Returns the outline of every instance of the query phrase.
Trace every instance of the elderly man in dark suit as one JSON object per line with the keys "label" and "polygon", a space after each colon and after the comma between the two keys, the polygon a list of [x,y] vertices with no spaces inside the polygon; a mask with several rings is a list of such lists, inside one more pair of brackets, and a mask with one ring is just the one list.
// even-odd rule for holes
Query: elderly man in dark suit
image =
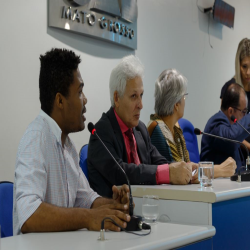
{"label": "elderly man in dark suit", "polygon": [[[232,83],[227,89],[223,96],[221,107],[221,110],[211,117],[208,121],[204,130],[204,132],[209,133],[234,140],[242,141],[250,135],[237,123],[234,123],[231,119],[232,115],[238,120],[243,127],[247,128],[248,131],[250,131],[250,116],[248,113],[248,102],[247,98],[246,93],[242,86],[236,83]],[[211,137],[205,135],[202,137],[201,148],[201,153],[200,157],[202,161],[212,161],[216,164],[220,164],[224,161],[229,157],[231,157],[235,160],[238,169],[246,164],[240,145],[238,144]]]}
{"label": "elderly man in dark suit", "polygon": [[[110,77],[110,97],[112,106],[108,112],[103,114],[101,118],[95,126],[97,132],[117,161],[125,171],[132,185],[148,185],[165,184],[169,183],[174,184],[187,184],[190,182],[197,183],[197,174],[192,178],[192,169],[197,167],[183,162],[174,163],[170,164],[157,150],[151,143],[146,126],[139,120],[140,116],[140,112],[143,107],[142,98],[144,92],[142,79],[143,73],[143,66],[137,57],[131,55],[124,58],[113,70]],[[107,197],[112,197],[112,185],[121,185],[127,182],[124,174],[107,152],[98,139],[93,135],[91,135],[89,143],[88,159],[89,179],[91,187],[100,194]]]}

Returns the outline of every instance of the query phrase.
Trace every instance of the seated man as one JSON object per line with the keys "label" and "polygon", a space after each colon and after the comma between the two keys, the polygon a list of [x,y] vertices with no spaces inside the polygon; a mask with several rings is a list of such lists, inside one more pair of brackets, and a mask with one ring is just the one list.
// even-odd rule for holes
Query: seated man
{"label": "seated man", "polygon": [[[249,122],[250,124],[250,115],[246,113],[248,113],[248,102],[246,94],[244,89],[240,85],[236,83],[232,83],[227,89],[223,97],[221,106],[221,110],[210,118],[207,123],[204,132],[242,142],[247,136],[248,138],[248,133],[238,124],[231,121],[232,114],[242,125],[244,127],[250,131]],[[232,157],[236,162],[237,168],[246,165],[245,160],[242,153],[240,145],[235,143],[226,141],[208,136],[203,135],[201,145],[201,152],[200,157],[201,161],[212,161],[216,164],[220,164],[224,161],[229,157]]]}
{"label": "seated man", "polygon": [[[113,70],[110,77],[110,97],[112,106],[108,112],[103,114],[101,118],[97,123],[95,127],[96,131],[110,151],[126,173],[132,185],[144,184],[147,185],[153,185],[166,183],[179,184],[188,184],[192,178],[192,164],[188,164],[184,162],[173,163],[169,165],[167,160],[163,157],[151,143],[146,126],[139,120],[142,107],[142,97],[144,92],[142,79],[143,71],[143,67],[140,61],[136,57],[131,55],[122,59],[122,60]],[[89,142],[88,157],[89,180],[91,186],[95,191],[104,196],[111,197],[112,191],[111,189],[112,185],[120,185],[127,182],[123,172],[119,168],[98,139],[92,134]],[[193,178],[193,182],[197,182],[197,175]]]}
{"label": "seated man", "polygon": [[[126,221],[130,221],[130,216],[125,214],[128,209],[128,186],[124,185],[119,192],[115,185],[112,189],[114,193],[114,200],[103,198],[91,189],[89,184],[79,166],[78,154],[68,134],[72,132],[77,132],[84,129],[85,116],[87,99],[82,91],[84,84],[78,66],[81,60],[74,52],[60,49],[53,49],[40,58],[41,64],[39,81],[41,110],[36,119],[30,124],[21,140],[18,150],[15,174],[13,219],[14,235],[30,232],[63,231],[85,228],[92,230],[100,230],[102,220],[106,217],[112,217],[121,227],[126,227]],[[105,222],[105,228],[113,230],[120,231],[119,227],[110,222]]]}

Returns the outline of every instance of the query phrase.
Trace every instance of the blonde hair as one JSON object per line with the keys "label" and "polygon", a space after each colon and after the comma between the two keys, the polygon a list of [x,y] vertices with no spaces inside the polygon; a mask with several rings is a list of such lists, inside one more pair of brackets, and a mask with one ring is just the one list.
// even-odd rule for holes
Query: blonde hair
{"label": "blonde hair", "polygon": [[250,40],[247,38],[245,38],[241,40],[238,46],[238,47],[235,60],[235,77],[236,83],[241,84],[239,85],[243,86],[241,77],[240,66],[241,61],[246,57],[250,57]]}

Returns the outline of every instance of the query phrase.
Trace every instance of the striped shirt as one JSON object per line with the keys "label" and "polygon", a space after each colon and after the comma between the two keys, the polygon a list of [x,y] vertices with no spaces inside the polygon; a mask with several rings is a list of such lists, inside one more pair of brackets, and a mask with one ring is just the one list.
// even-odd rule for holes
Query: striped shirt
{"label": "striped shirt", "polygon": [[77,207],[90,208],[93,202],[99,195],[91,189],[88,182],[79,165],[78,154],[74,145],[68,136],[62,148],[61,135],[62,131],[56,122],[50,117],[42,111],[37,117],[28,127],[20,142],[17,154],[15,175],[13,203],[13,234],[17,235],[21,233],[21,227],[25,222],[36,210],[42,202],[45,202],[60,207]]}

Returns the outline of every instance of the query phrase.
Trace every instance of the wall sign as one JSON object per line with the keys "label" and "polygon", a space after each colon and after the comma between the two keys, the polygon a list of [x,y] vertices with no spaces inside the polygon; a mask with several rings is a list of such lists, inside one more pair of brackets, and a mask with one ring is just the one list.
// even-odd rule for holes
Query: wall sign
{"label": "wall sign", "polygon": [[138,14],[137,5],[137,0],[55,0],[49,0],[49,26],[59,28],[97,38],[112,42],[133,49],[137,49],[137,18]]}

